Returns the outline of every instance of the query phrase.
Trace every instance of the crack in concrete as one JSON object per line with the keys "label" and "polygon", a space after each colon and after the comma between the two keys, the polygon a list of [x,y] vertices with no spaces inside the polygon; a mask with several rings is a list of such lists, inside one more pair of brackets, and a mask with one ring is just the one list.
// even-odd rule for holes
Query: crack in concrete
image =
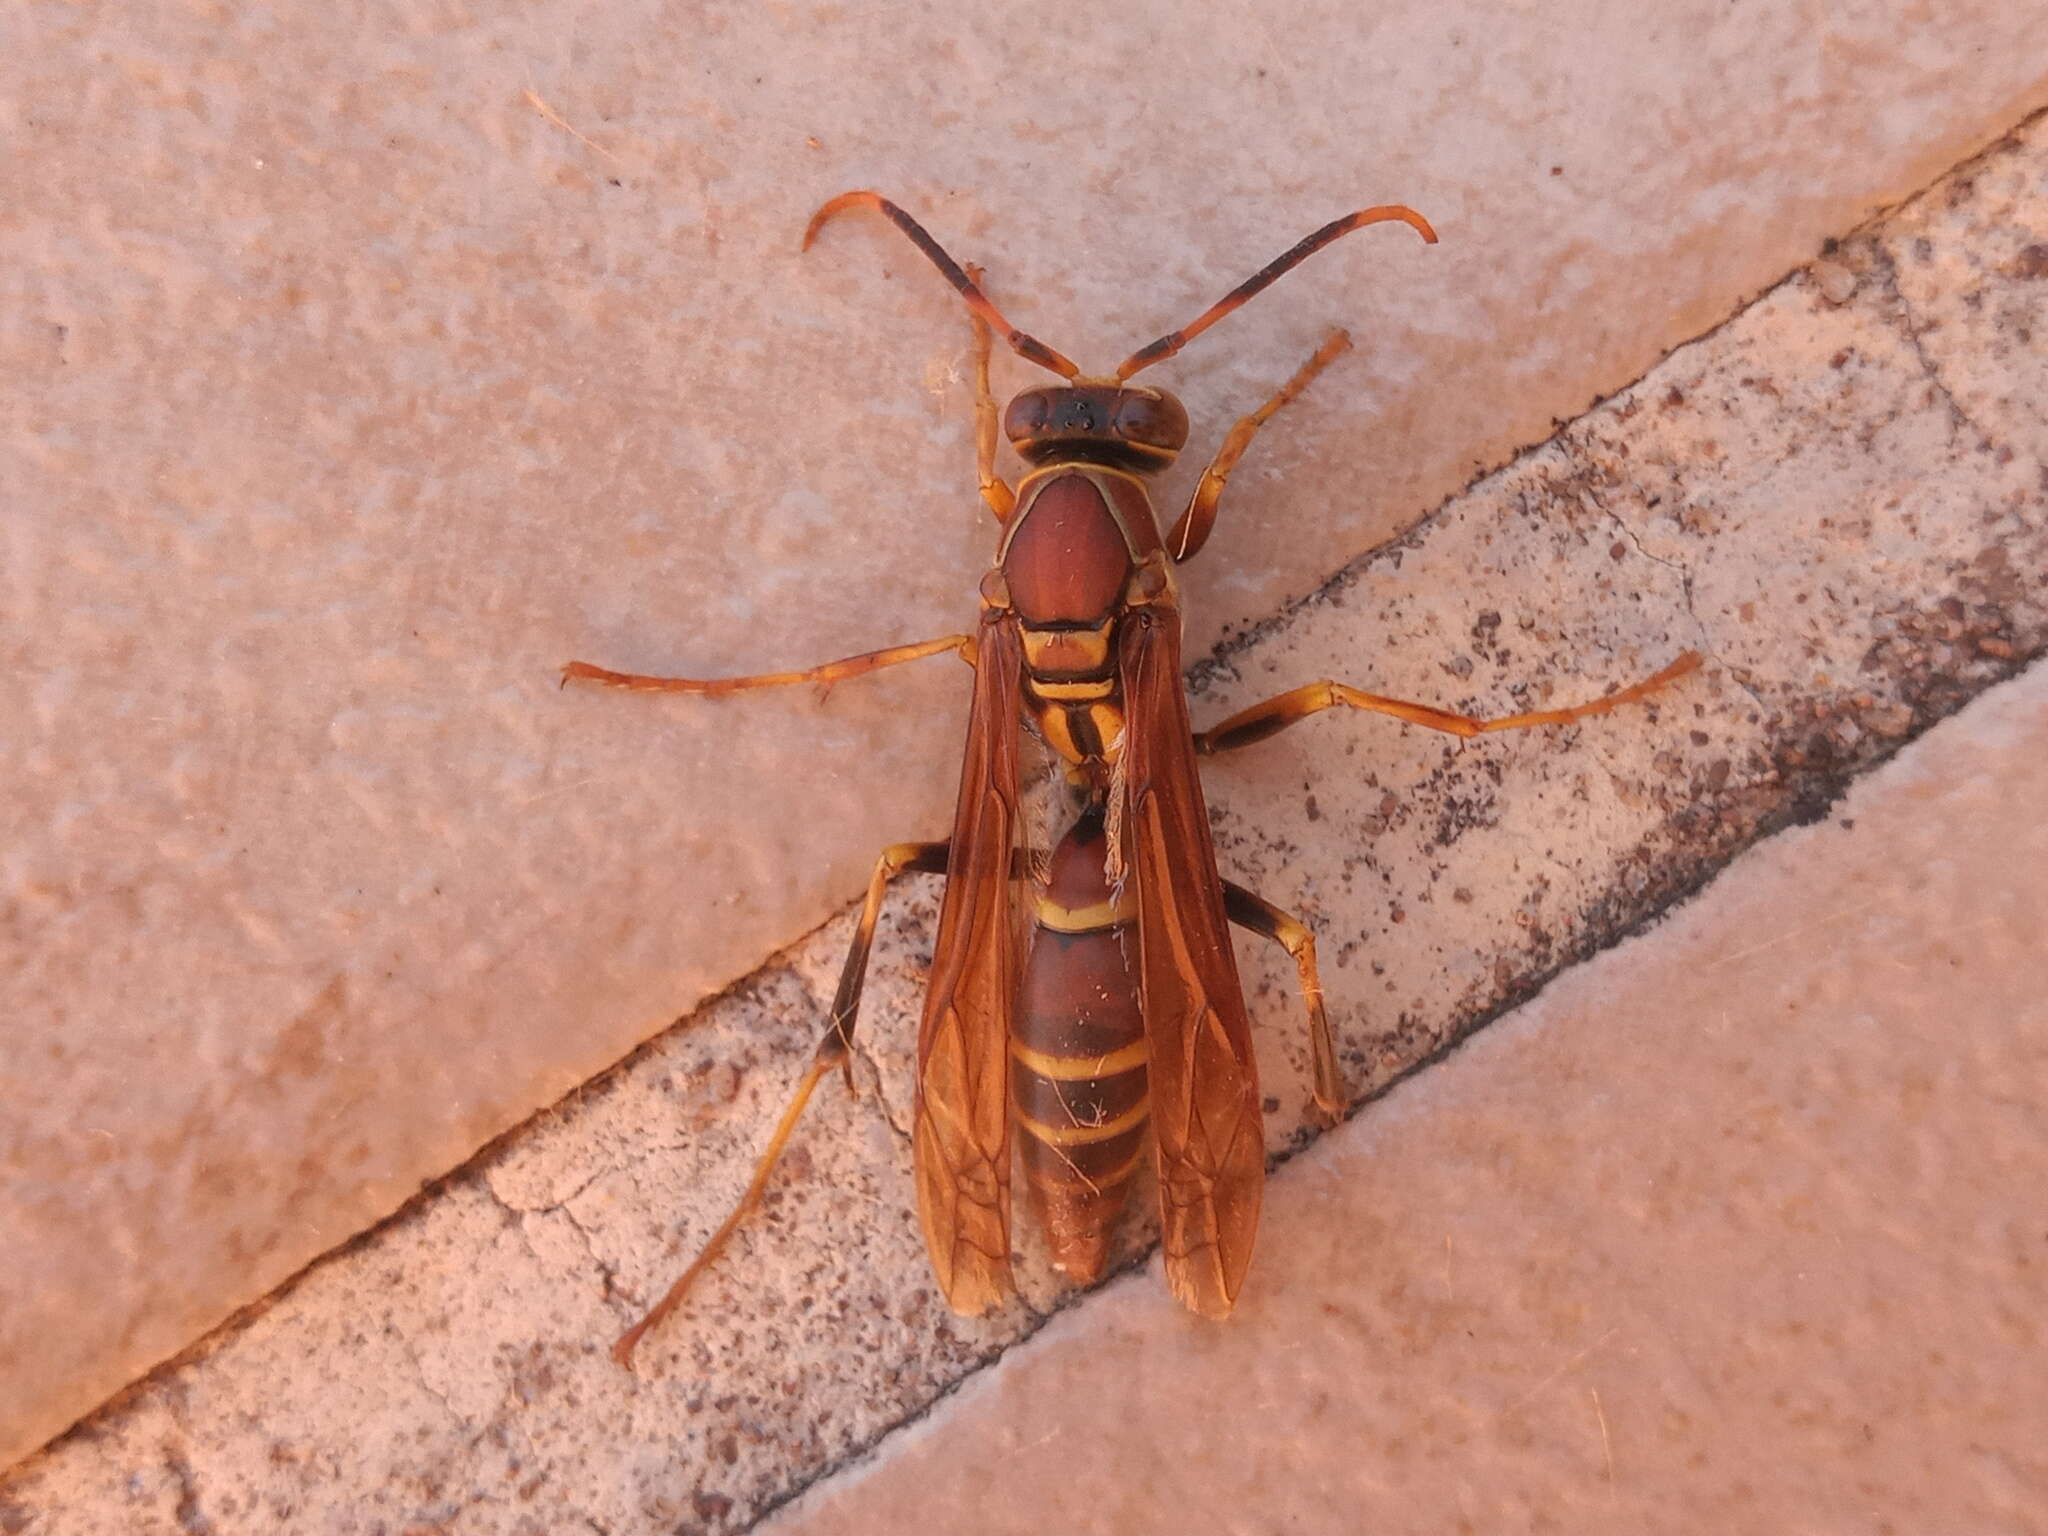
{"label": "crack in concrete", "polygon": [[1747,695],[1762,713],[1762,723],[1768,724],[1778,714],[1751,681],[1747,670],[1727,660],[1714,645],[1712,633],[1697,611],[1694,592],[1694,576],[1690,568],[1681,569],[1681,584],[1685,607],[1699,637],[1699,649],[1714,663],[1716,668]]}
{"label": "crack in concrete", "polygon": [[[1746,671],[1729,662],[1716,648],[1712,632],[1697,611],[1695,596],[1695,575],[1690,563],[1680,558],[1659,556],[1648,549],[1637,530],[1595,492],[1587,491],[1595,509],[1610,519],[1639,555],[1676,573],[1680,581],[1682,599],[1686,614],[1698,638],[1698,649],[1714,663],[1716,668],[1738,686],[1762,709],[1768,712],[1770,707],[1748,678]],[[1576,457],[1577,445],[1566,439],[1563,446],[1568,458]]]}
{"label": "crack in concrete", "polygon": [[409,1339],[401,1339],[402,1351],[412,1369],[416,1382],[423,1391],[436,1402],[452,1423],[466,1434],[475,1435],[476,1429],[454,1406],[447,1394],[432,1384],[418,1352]]}
{"label": "crack in concrete", "polygon": [[[1595,509],[1614,523],[1638,554],[1646,559],[1677,572],[1683,580],[1689,582],[1690,572],[1688,565],[1679,559],[1657,555],[1648,549],[1638,532],[1594,490],[1589,489],[1582,494]],[[1567,441],[1565,448],[1568,457],[1576,457],[1576,445]]]}
{"label": "crack in concrete", "polygon": [[515,1215],[548,1215],[563,1211],[570,1202],[579,1198],[598,1182],[622,1170],[618,1164],[608,1164],[589,1175],[568,1192],[544,1203],[535,1205],[521,1204],[498,1189],[492,1177],[493,1170],[486,1170],[479,1182],[489,1199],[507,1213]]}
{"label": "crack in concrete", "polygon": [[[529,1207],[516,1204],[498,1191],[491,1181],[488,1170],[475,1182],[488,1200],[508,1217],[515,1218],[510,1224],[517,1228],[519,1240],[539,1271],[548,1274],[553,1268],[536,1244],[527,1225],[528,1218],[558,1216],[567,1222],[602,1283],[602,1302],[616,1311],[625,1298],[618,1281],[617,1270],[598,1250],[590,1232],[579,1219],[571,1204],[603,1179],[624,1170],[619,1165],[609,1165],[579,1183],[574,1189],[545,1205]],[[649,1149],[649,1157],[681,1147]]]}
{"label": "crack in concrete", "polygon": [[[558,1215],[568,1223],[602,1282],[602,1301],[616,1310],[616,1304],[625,1300],[617,1279],[617,1270],[598,1250],[590,1232],[565,1202],[549,1209],[547,1214]],[[521,1238],[544,1269],[545,1261],[535,1248],[522,1223]]]}
{"label": "crack in concrete", "polygon": [[579,1198],[600,1181],[620,1171],[617,1165],[607,1165],[585,1179],[570,1191],[545,1205],[536,1208],[530,1213],[542,1215],[558,1213],[567,1214],[570,1203]]}
{"label": "crack in concrete", "polygon": [[[590,1231],[566,1205],[558,1213],[567,1222],[590,1257],[590,1264],[604,1284],[604,1304],[616,1313],[618,1306],[626,1302],[625,1293],[618,1284],[618,1266],[609,1263],[590,1236]],[[628,1317],[637,1317],[637,1313],[627,1306]]]}
{"label": "crack in concrete", "polygon": [[1920,324],[1899,280],[1896,257],[1883,234],[1873,234],[1866,244],[1884,303],[1873,306],[1876,321],[1899,336],[1915,359],[1923,375],[1947,409],[1953,432],[1965,429],[1974,434],[1979,444],[1996,448],[1998,440],[1979,423],[1959,401],[1923,341],[1926,332],[1939,327]]}

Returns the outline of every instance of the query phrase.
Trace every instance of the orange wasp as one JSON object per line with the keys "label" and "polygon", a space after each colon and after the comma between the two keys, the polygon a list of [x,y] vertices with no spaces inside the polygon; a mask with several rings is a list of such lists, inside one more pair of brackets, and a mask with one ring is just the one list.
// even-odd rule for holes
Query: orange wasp
{"label": "orange wasp", "polygon": [[[653,677],[569,662],[563,676],[631,689],[713,695],[803,683],[826,685],[917,658],[954,652],[975,668],[955,822],[948,842],[895,844],[879,857],[823,1037],[740,1202],[668,1294],[614,1346],[623,1365],[644,1333],[667,1315],[754,1208],[814,1088],[834,1068],[846,1070],[872,936],[888,883],[909,870],[947,875],[918,1047],[913,1159],[920,1218],[937,1280],[954,1310],[976,1315],[1010,1295],[1012,1142],[1056,1268],[1079,1284],[1099,1277],[1130,1185],[1149,1148],[1156,1165],[1165,1272],[1174,1295],[1196,1313],[1221,1318],[1234,1308],[1252,1252],[1266,1167],[1260,1098],[1230,922],[1282,944],[1296,963],[1309,1019],[1316,1107],[1332,1121],[1347,1105],[1307,928],[1263,899],[1219,876],[1195,758],[1247,745],[1334,705],[1366,710],[1462,736],[1576,721],[1639,699],[1699,665],[1690,651],[1644,682],[1578,707],[1481,720],[1324,681],[1294,689],[1194,733],[1182,681],[1180,598],[1174,570],[1207,542],[1227,480],[1259,429],[1351,344],[1339,330],[1264,405],[1234,425],[1164,539],[1146,486],[1185,446],[1189,418],[1172,393],[1130,383],[1327,244],[1368,225],[1397,220],[1435,244],[1428,221],[1404,206],[1371,207],[1324,225],[1187,324],[1139,349],[1107,376],[1095,376],[1006,321],[978,284],[910,215],[872,191],[850,191],[824,204],[809,222],[804,247],[842,210],[871,208],[899,228],[963,296],[973,324],[980,493],[1002,528],[976,631],[864,654],[803,671],[713,680]],[[1048,855],[1029,847],[1021,802],[1020,729],[1031,727],[1059,767],[1066,825]],[[993,334],[1064,381],[1022,391],[1000,416],[1004,433],[1029,469],[1014,489],[996,473],[997,410],[987,381]]]}

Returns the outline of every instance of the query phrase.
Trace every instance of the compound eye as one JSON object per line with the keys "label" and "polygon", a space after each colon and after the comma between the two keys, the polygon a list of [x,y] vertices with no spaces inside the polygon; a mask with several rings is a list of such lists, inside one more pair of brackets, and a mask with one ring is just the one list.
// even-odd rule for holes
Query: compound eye
{"label": "compound eye", "polygon": [[1174,397],[1162,391],[1156,394],[1127,391],[1119,403],[1115,424],[1115,435],[1125,441],[1172,452],[1178,451],[1185,444],[1188,426],[1185,410]]}
{"label": "compound eye", "polygon": [[1003,421],[1005,435],[1014,443],[1032,439],[1044,431],[1050,415],[1051,403],[1044,390],[1031,390],[1020,394],[1011,400],[1005,410]]}

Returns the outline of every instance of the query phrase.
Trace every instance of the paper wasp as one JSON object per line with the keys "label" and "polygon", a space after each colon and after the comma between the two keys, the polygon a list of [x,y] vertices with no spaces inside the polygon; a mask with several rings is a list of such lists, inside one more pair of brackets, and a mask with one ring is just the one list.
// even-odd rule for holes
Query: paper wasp
{"label": "paper wasp", "polygon": [[[946,884],[918,1045],[913,1158],[920,1219],[938,1282],[954,1310],[976,1315],[1010,1294],[1011,1135],[1056,1268],[1078,1283],[1099,1277],[1128,1188],[1148,1148],[1155,1158],[1165,1271],[1176,1298],[1206,1317],[1232,1311],[1251,1256],[1266,1167],[1261,1108],[1247,1015],[1227,927],[1231,922],[1283,945],[1297,966],[1309,1020],[1315,1105],[1333,1120],[1347,1103],[1319,984],[1312,936],[1299,921],[1219,875],[1195,759],[1247,745],[1339,704],[1462,736],[1576,721],[1641,698],[1700,664],[1689,651],[1645,681],[1581,706],[1480,720],[1322,680],[1277,696],[1195,733],[1182,682],[1180,597],[1173,571],[1208,540],[1227,480],[1259,429],[1351,344],[1339,330],[1262,407],[1235,423],[1163,539],[1146,486],[1185,446],[1189,418],[1172,393],[1130,383],[1327,244],[1370,224],[1400,221],[1434,244],[1432,226],[1405,206],[1369,207],[1319,228],[1188,324],[1137,350],[1108,375],[1094,376],[1012,324],[918,222],[874,191],[848,191],[813,216],[803,246],[844,209],[878,211],[913,242],[967,302],[974,338],[978,470],[982,497],[1002,527],[975,631],[884,649],[801,671],[711,680],[652,677],[570,662],[563,676],[626,688],[714,695],[800,683],[828,685],[902,662],[951,652],[972,664],[975,681],[951,839],[891,846],[878,859],[824,1034],[738,1205],[670,1292],[614,1346],[622,1365],[760,1201],[766,1183],[817,1083],[848,1059],[870,946],[887,885],[903,872],[944,873]],[[1019,736],[1027,725],[1046,744],[1062,777],[1068,818],[1049,854],[1026,845]],[[996,472],[998,412],[988,384],[992,334],[1063,382],[1024,390],[1000,414],[1003,432],[1029,468],[1014,489]]]}

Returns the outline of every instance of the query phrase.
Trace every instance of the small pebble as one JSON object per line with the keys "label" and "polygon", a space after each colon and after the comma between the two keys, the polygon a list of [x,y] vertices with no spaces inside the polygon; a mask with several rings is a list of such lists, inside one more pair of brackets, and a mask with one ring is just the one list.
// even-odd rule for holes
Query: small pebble
{"label": "small pebble", "polygon": [[1808,268],[1809,274],[1826,300],[1831,304],[1838,306],[1847,302],[1854,294],[1858,285],[1858,275],[1845,266],[1827,259],[1816,259]]}

